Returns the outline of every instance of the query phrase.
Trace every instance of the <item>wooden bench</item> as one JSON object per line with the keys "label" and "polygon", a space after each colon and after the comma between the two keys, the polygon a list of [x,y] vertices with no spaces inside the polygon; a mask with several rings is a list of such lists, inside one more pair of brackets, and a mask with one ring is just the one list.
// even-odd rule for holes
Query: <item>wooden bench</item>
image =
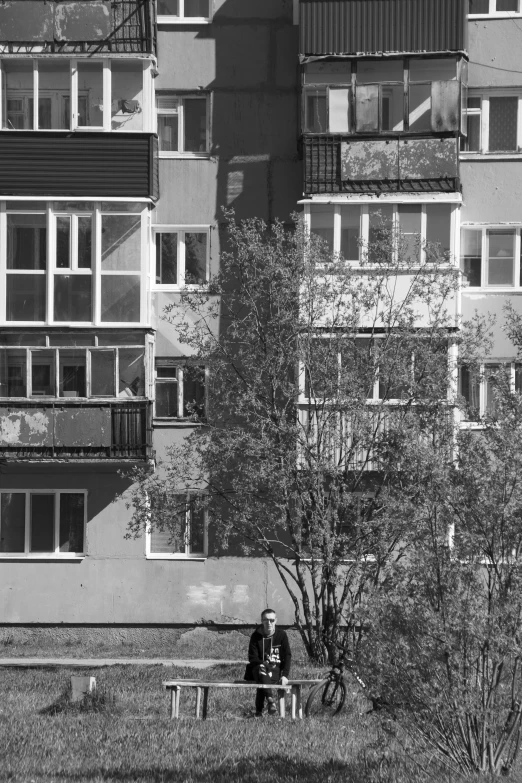
{"label": "wooden bench", "polygon": [[199,719],[201,711],[203,720],[207,719],[208,711],[209,689],[214,688],[251,689],[278,689],[279,717],[284,718],[286,713],[285,702],[285,694],[291,692],[291,719],[302,718],[302,685],[311,685],[321,680],[289,680],[288,685],[264,685],[242,681],[226,682],[179,679],[163,682],[164,689],[171,692],[171,719],[179,719],[180,691],[184,688],[196,688],[196,696],[195,717]]}

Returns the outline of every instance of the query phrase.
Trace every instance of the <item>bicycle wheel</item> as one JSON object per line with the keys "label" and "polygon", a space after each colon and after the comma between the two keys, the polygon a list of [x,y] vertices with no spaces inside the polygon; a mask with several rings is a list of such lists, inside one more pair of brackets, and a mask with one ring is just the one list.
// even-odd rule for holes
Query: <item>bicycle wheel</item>
{"label": "bicycle wheel", "polygon": [[338,714],[343,707],[346,695],[346,687],[344,681],[334,681],[326,679],[316,685],[311,691],[306,704],[305,711],[306,717],[332,717]]}

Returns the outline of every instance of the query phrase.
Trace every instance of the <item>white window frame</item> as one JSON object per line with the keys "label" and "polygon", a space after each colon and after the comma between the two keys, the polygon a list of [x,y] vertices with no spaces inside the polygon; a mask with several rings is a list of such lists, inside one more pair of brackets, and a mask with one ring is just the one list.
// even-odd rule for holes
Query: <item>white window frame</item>
{"label": "white window frame", "polygon": [[193,553],[189,551],[189,546],[188,541],[190,533],[190,520],[188,519],[190,512],[190,497],[195,495],[195,492],[187,493],[174,493],[181,497],[185,494],[186,502],[186,539],[184,552],[156,553],[151,551],[152,530],[150,524],[146,525],[145,538],[145,555],[147,560],[168,560],[172,561],[177,560],[205,561],[208,556],[208,513],[206,509],[204,512],[204,529],[203,533],[204,549],[202,553]]}
{"label": "white window frame", "polygon": [[[509,292],[522,288],[520,284],[521,274],[522,225],[518,224],[488,224],[484,225],[463,223],[461,226],[461,231],[468,230],[481,231],[482,235],[481,242],[481,282],[480,286],[468,286],[463,274],[464,287],[462,289],[464,293],[469,290],[470,294],[482,291]],[[514,244],[513,285],[488,285],[487,280],[488,273],[489,251],[488,232],[496,230],[511,231],[515,233]],[[460,268],[462,269],[463,255],[459,260]],[[460,240],[460,246],[462,251],[463,244]]]}
{"label": "white window frame", "polygon": [[510,18],[522,16],[522,0],[518,0],[518,11],[514,12],[500,11],[497,12],[496,7],[496,0],[489,0],[489,8],[488,12],[476,13],[470,13],[468,18],[471,20],[478,19],[486,19],[491,17],[508,19]]}
{"label": "white window frame", "polygon": [[[184,387],[183,385],[185,368],[189,366],[196,366],[204,369],[204,406],[205,412],[207,407],[208,378],[209,372],[208,368],[195,361],[175,359],[164,357],[156,357],[154,368],[154,419],[162,424],[167,424],[188,426],[192,425],[199,426],[205,424],[205,418],[198,420],[193,419],[184,415]],[[176,380],[177,386],[177,417],[159,416],[156,412],[156,384],[168,383]],[[167,367],[172,368],[173,372],[172,378],[158,378],[157,371],[158,367]],[[176,376],[174,379],[174,372]]]}
{"label": "white window frame", "polygon": [[[469,89],[468,98],[477,97],[481,99],[481,108],[468,110],[466,107],[465,112],[470,115],[477,114],[481,114],[480,131],[480,150],[469,151],[461,150],[459,154],[465,158],[486,155],[491,158],[496,158],[503,159],[516,156],[518,159],[522,154],[522,92],[520,87],[505,87],[501,88],[484,90],[478,89]],[[489,151],[489,130],[490,98],[518,97],[517,123],[516,140],[517,150],[495,151]]]}
{"label": "white window frame", "polygon": [[[398,225],[399,217],[399,206],[412,205],[421,207],[421,239],[423,243],[426,239],[427,223],[427,207],[436,204],[446,203],[451,207],[450,220],[450,254],[453,258],[452,266],[457,264],[457,255],[455,251],[455,245],[458,232],[459,204],[454,199],[448,200],[437,199],[429,201],[411,200],[395,201],[375,200],[370,203],[357,201],[329,202],[320,201],[304,202],[304,218],[307,231],[311,233],[311,214],[314,206],[330,204],[333,212],[333,246],[332,251],[335,255],[341,252],[341,233],[342,227],[341,206],[360,206],[360,237],[363,243],[359,250],[359,261],[348,259],[348,263],[355,268],[359,266],[362,253],[369,240],[369,206],[377,208],[389,206],[393,206],[393,223]],[[425,251],[422,250],[419,265],[425,261]]]}
{"label": "white window frame", "polygon": [[[159,158],[188,158],[207,159],[210,157],[211,135],[211,116],[212,112],[211,99],[211,93],[202,91],[187,93],[163,90],[156,92],[156,130],[159,136],[157,120],[159,116],[178,116],[178,150],[161,150],[160,141],[158,152]],[[193,99],[202,99],[203,97],[206,101],[206,148],[204,152],[188,151],[184,151],[184,130],[185,126],[184,119],[185,115],[184,108],[185,101]],[[163,95],[178,99],[178,109],[160,109],[158,103]]]}
{"label": "white window frame", "polygon": [[[142,68],[142,78],[141,82],[142,102],[141,111],[142,129],[112,129],[112,62],[119,62],[117,58],[102,57],[93,60],[84,58],[69,58],[69,76],[70,120],[68,128],[38,129],[39,58],[32,58],[33,70],[33,89],[20,89],[20,95],[24,100],[33,96],[33,127],[23,130],[37,130],[42,133],[79,131],[83,132],[146,133],[155,132],[155,122],[153,122],[153,101],[152,64],[151,60],[135,59],[131,61]],[[103,120],[101,126],[79,126],[77,110],[78,104],[78,95],[87,96],[89,91],[78,89],[78,66],[80,62],[101,63],[103,67]],[[62,112],[62,103],[65,93],[58,90],[46,89],[42,91],[42,97],[51,97],[53,101],[52,111],[56,122],[57,112]],[[3,61],[0,56],[0,129],[15,131],[23,129],[9,129],[3,127],[4,98],[3,93],[4,83]]]}
{"label": "white window frame", "polygon": [[[0,560],[82,560],[86,556],[87,550],[86,534],[87,530],[87,516],[88,490],[71,488],[56,490],[41,489],[33,488],[29,489],[9,488],[1,488],[0,493],[25,494],[25,537],[23,553],[16,553],[0,552]],[[57,498],[63,494],[82,494],[84,498],[83,553],[59,552],[59,502]],[[31,495],[38,495],[47,494],[55,496],[54,511],[54,542],[55,548],[54,552],[37,552],[33,553],[29,551],[30,541],[31,509]]]}
{"label": "white window frame", "polygon": [[[486,407],[487,397],[487,368],[492,366],[499,367],[509,367],[510,377],[510,387],[511,393],[515,393],[516,379],[516,370],[519,366],[522,370],[522,363],[510,360],[493,358],[480,364],[478,370],[479,377],[478,381],[479,387],[479,401],[478,420],[468,419],[463,411],[460,415],[460,426],[465,429],[480,428],[484,426],[482,420],[487,413]],[[459,370],[458,387],[458,393],[462,398],[462,380],[461,373]]]}
{"label": "white window frame", "polygon": [[[77,206],[73,209],[67,209],[66,204],[72,202],[78,206],[79,200],[72,198],[63,200],[63,210],[59,200],[41,201],[41,208],[36,209],[31,205],[26,209],[21,208],[11,209],[9,201],[0,201],[0,280],[5,281],[8,274],[46,274],[46,319],[42,321],[7,321],[6,288],[4,283],[4,293],[0,298],[0,325],[19,326],[64,325],[69,322],[54,321],[54,279],[57,274],[80,274],[89,273],[87,269],[77,270],[56,268],[56,215],[92,215],[92,263],[90,273],[93,286],[92,291],[92,321],[74,321],[72,326],[97,326],[103,328],[123,325],[128,328],[146,325],[149,317],[147,304],[148,298],[148,259],[150,254],[148,202],[144,199],[134,201],[144,206],[133,213],[124,208],[128,200],[114,203],[115,208],[110,210],[102,209],[102,201],[89,200],[92,206],[84,210]],[[16,214],[47,214],[47,270],[7,270],[7,213]],[[135,215],[141,222],[140,251],[140,269],[135,271],[102,271],[101,264],[102,240],[102,221],[104,215],[125,216]],[[140,278],[140,317],[138,321],[128,322],[110,322],[101,320],[101,295],[102,277],[106,275],[134,276]],[[110,199],[104,199],[103,204],[110,202]],[[24,199],[12,199],[19,203]],[[121,202],[121,209],[116,208]]]}
{"label": "white window frame", "polygon": [[184,15],[185,0],[178,0],[179,16],[158,14],[157,20],[158,24],[170,25],[181,24],[195,24],[199,25],[210,24],[212,21],[214,0],[208,0],[209,4],[209,17],[192,17]]}
{"label": "white window frame", "polygon": [[[151,270],[152,290],[159,291],[200,290],[206,287],[206,284],[185,284],[185,266],[186,254],[185,235],[188,233],[199,233],[207,235],[206,281],[210,279],[210,264],[211,226],[207,225],[185,225],[165,224],[163,225],[157,225],[152,227],[153,237],[151,244]],[[176,284],[165,284],[156,282],[156,258],[157,236],[163,233],[172,234],[177,233],[177,248],[178,280]]]}

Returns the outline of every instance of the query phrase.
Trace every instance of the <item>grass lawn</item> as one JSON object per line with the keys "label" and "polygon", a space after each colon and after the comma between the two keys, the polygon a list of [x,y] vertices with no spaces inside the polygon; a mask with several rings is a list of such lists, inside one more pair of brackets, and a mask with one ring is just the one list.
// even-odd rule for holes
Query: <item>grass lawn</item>
{"label": "grass lawn", "polygon": [[[460,783],[460,779],[414,748],[407,737],[402,736],[379,715],[360,715],[367,705],[349,685],[347,704],[341,716],[327,720],[282,721],[276,718],[253,719],[253,691],[211,691],[209,719],[205,722],[194,720],[194,693],[182,693],[181,721],[169,720],[169,699],[161,684],[166,678],[189,677],[229,680],[241,678],[244,667],[220,665],[204,672],[160,667],[120,666],[93,670],[99,691],[114,696],[99,711],[73,708],[64,696],[74,670],[61,669],[31,670],[2,669],[0,680],[0,780],[27,783],[55,782],[100,783],[108,781],[153,783],[186,781],[190,783],[284,783],[292,781],[326,783]],[[296,667],[293,676],[312,676],[314,672]]]}

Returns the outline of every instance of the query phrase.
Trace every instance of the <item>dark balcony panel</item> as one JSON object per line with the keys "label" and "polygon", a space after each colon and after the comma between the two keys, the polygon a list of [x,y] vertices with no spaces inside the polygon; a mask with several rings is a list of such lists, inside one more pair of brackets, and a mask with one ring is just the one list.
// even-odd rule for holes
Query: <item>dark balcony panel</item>
{"label": "dark balcony panel", "polygon": [[454,138],[431,139],[427,138],[409,139],[391,139],[387,141],[380,139],[352,140],[342,136],[325,135],[304,137],[304,194],[309,195],[323,193],[364,192],[454,192],[459,190],[458,165],[458,141]]}
{"label": "dark balcony panel", "polygon": [[302,56],[388,52],[452,52],[465,51],[467,47],[467,0],[300,0],[300,52]]}
{"label": "dark balcony panel", "polygon": [[9,51],[42,51],[46,53],[100,53],[104,52],[156,54],[155,0],[10,0],[0,5],[0,43],[8,47]]}
{"label": "dark balcony panel", "polygon": [[26,402],[4,403],[0,405],[0,459],[33,459],[37,460],[54,459],[146,460],[151,454],[152,407],[149,401],[108,401],[101,403],[74,403],[65,401],[57,403]]}
{"label": "dark balcony panel", "polygon": [[6,131],[0,133],[0,195],[80,196],[158,198],[156,139],[152,134],[120,133],[21,132]]}

